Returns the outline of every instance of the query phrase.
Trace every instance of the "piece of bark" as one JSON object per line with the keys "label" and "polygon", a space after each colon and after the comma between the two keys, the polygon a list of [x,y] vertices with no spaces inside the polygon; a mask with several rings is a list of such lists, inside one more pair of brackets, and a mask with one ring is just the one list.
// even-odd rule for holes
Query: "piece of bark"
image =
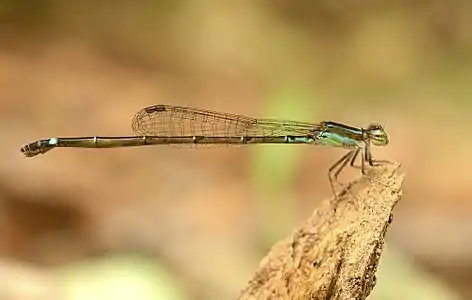
{"label": "piece of bark", "polygon": [[398,164],[390,164],[380,167],[372,168],[366,175],[349,185],[344,194],[336,199],[326,200],[299,229],[295,230],[292,235],[274,245],[268,255],[262,260],[258,269],[240,295],[238,299],[242,300],[253,299],[365,299],[373,289],[376,280],[375,274],[384,243],[384,239],[388,226],[392,220],[392,210],[401,197],[401,187],[404,175],[397,175]]}

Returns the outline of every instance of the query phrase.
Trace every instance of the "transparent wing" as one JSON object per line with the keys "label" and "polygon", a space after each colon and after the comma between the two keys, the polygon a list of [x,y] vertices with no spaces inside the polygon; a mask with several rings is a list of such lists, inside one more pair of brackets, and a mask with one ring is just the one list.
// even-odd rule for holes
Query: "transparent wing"
{"label": "transparent wing", "polygon": [[232,114],[207,110],[179,106],[163,105],[154,105],[142,109],[133,117],[132,127],[135,134],[141,136],[147,135],[173,137],[193,136],[216,137],[241,137],[264,136],[307,135],[319,126],[315,124],[287,120],[265,119],[258,119]]}

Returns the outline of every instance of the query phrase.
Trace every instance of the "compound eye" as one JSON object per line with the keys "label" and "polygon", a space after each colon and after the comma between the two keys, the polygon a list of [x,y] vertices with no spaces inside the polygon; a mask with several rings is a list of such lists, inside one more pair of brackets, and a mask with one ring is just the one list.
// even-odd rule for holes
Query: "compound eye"
{"label": "compound eye", "polygon": [[379,146],[383,146],[388,144],[388,137],[381,125],[376,124],[372,124],[366,130],[370,140],[374,145]]}

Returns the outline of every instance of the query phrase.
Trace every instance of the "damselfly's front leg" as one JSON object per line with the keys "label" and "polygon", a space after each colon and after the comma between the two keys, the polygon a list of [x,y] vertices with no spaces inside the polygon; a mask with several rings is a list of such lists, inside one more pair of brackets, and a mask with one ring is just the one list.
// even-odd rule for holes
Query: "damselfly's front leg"
{"label": "damselfly's front leg", "polygon": [[365,145],[367,146],[363,149],[363,153],[361,157],[361,165],[355,165],[355,156],[351,161],[351,166],[358,169],[361,169],[363,175],[370,180],[370,181],[375,180],[373,176],[365,176],[367,175],[366,168],[366,161],[370,167],[376,167],[387,164],[394,164],[390,161],[386,160],[375,160],[372,155],[369,145]]}
{"label": "damselfly's front leg", "polygon": [[387,160],[375,160],[372,155],[369,144],[367,144],[363,149],[363,153],[361,157],[361,164],[356,166],[355,161],[357,157],[357,153],[353,158],[351,161],[350,166],[354,168],[359,169],[361,170],[363,175],[366,175],[366,170],[367,170],[366,166],[366,162],[372,167],[376,167],[385,164],[391,164],[393,163]]}
{"label": "damselfly's front leg", "polygon": [[387,160],[375,160],[372,155],[369,144],[368,144],[365,149],[364,153],[365,159],[369,164],[371,166],[376,167],[385,164],[391,164],[393,163]]}

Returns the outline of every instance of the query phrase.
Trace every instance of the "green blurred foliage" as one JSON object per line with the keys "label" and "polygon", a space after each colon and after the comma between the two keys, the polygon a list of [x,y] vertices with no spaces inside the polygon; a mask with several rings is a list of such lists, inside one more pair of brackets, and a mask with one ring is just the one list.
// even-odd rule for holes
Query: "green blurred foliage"
{"label": "green blurred foliage", "polygon": [[134,256],[122,256],[110,256],[105,259],[97,261],[89,260],[79,263],[65,265],[57,272],[60,289],[58,290],[64,300],[126,300],[130,299],[149,300],[180,300],[189,299],[182,291],[182,287],[178,284],[176,280],[169,275],[168,271],[160,267],[154,260],[150,260]]}

